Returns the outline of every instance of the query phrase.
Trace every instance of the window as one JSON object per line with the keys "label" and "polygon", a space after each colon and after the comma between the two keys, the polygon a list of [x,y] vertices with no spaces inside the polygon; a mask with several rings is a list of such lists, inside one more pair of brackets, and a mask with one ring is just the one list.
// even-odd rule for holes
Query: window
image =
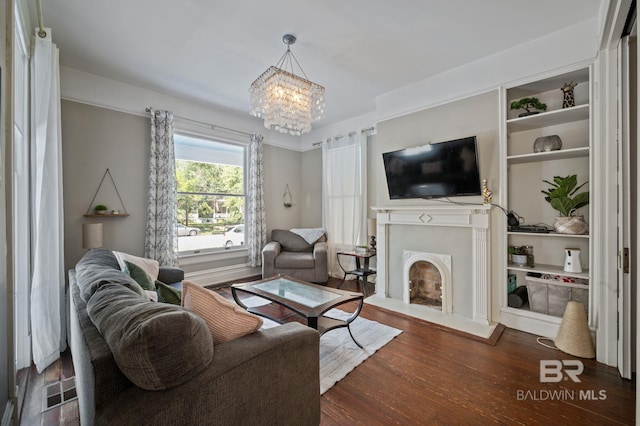
{"label": "window", "polygon": [[243,248],[245,243],[244,230],[245,204],[245,165],[246,151],[244,146],[190,135],[174,134],[176,162],[177,199],[176,212],[177,222],[175,228],[178,238],[178,254],[186,254]]}

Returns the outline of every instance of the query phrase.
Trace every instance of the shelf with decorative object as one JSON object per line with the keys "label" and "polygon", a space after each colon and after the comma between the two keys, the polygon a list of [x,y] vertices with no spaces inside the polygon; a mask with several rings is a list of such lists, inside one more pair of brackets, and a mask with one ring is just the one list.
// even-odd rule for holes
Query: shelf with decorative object
{"label": "shelf with decorative object", "polygon": [[565,124],[589,119],[589,105],[585,104],[563,109],[559,109],[528,116],[515,118],[507,120],[507,124],[509,131],[514,132],[552,126],[554,125]]}
{"label": "shelf with decorative object", "polygon": [[534,232],[518,232],[508,231],[507,235],[532,237],[553,238],[572,238],[585,239],[589,239],[589,234],[564,234],[555,232],[541,233],[543,232],[538,233]]}
{"label": "shelf with decorative object", "polygon": [[559,160],[590,157],[590,147],[579,147],[577,148],[572,148],[553,151],[515,155],[507,156],[507,160],[509,164],[519,164],[546,161]]}
{"label": "shelf with decorative object", "polygon": [[[86,217],[96,218],[115,217],[127,217],[129,216],[121,196],[109,169],[107,168],[95,192],[87,210],[83,216]],[[94,202],[107,176],[109,177],[118,198],[122,207],[122,211],[119,209],[114,209],[109,212],[106,206],[100,205],[93,207],[93,214],[92,211],[92,206],[94,206]]]}
{"label": "shelf with decorative object", "polygon": [[87,217],[95,218],[110,217],[126,217],[131,216],[127,213],[113,214],[109,213],[107,214],[85,214],[82,216]]}
{"label": "shelf with decorative object", "polygon": [[507,268],[508,270],[526,272],[555,275],[560,275],[569,277],[585,279],[589,279],[589,270],[584,268],[582,273],[576,273],[566,272],[562,266],[555,265],[541,264],[536,263],[534,267],[530,267],[509,263]]}

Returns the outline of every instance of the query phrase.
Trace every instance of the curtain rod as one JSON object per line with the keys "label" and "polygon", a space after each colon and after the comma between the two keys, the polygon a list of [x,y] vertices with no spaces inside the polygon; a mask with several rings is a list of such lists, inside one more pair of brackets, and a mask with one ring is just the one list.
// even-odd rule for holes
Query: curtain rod
{"label": "curtain rod", "polygon": [[[244,131],[238,130],[217,125],[205,122],[184,117],[176,115],[174,115],[174,118],[202,125],[211,128],[211,130],[217,130],[217,129],[244,135],[246,136],[250,136],[253,134]],[[153,109],[152,107],[148,107],[144,110],[147,112],[151,112]]]}
{"label": "curtain rod", "polygon": [[[354,136],[357,132],[356,131],[352,131],[345,135],[338,135],[332,138],[328,138],[327,137],[326,142],[330,142],[333,138],[334,141],[341,139],[346,136],[350,137]],[[363,129],[360,130],[360,133],[366,133],[375,130],[374,126],[371,127]],[[312,146],[316,146],[321,145],[326,141],[320,141],[312,143]]]}
{"label": "curtain rod", "polygon": [[37,0],[36,3],[37,7],[37,11],[39,27],[38,36],[41,38],[45,38],[47,35],[46,31],[44,30],[43,17],[42,13],[41,0]]}

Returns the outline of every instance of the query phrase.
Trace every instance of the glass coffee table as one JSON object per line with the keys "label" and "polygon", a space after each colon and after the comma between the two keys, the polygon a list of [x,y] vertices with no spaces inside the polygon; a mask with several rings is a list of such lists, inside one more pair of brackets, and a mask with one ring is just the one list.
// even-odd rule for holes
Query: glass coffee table
{"label": "glass coffee table", "polygon": [[[349,326],[361,312],[364,298],[362,293],[351,292],[309,283],[287,276],[282,275],[254,282],[235,284],[231,286],[233,297],[237,304],[252,313],[268,318],[277,322],[282,322],[268,314],[268,308],[264,306],[250,307],[246,306],[238,296],[239,292],[261,297],[280,306],[284,307],[303,317],[306,321],[308,326],[317,330],[321,336],[325,333],[336,328],[346,327],[352,339],[359,347],[363,348],[352,334]],[[327,311],[338,306],[353,301],[358,301],[357,309],[345,320],[337,319],[324,316]]]}

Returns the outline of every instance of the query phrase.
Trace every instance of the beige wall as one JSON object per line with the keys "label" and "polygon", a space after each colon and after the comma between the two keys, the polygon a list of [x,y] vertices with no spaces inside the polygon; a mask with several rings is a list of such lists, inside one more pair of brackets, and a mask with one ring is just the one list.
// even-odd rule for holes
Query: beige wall
{"label": "beige wall", "polygon": [[[148,170],[148,164],[150,131],[148,118],[70,101],[62,101],[63,166],[65,222],[65,263],[67,268],[72,267],[86,251],[82,247],[82,222],[102,222],[104,229],[104,247],[143,256]],[[321,171],[321,161],[317,164],[312,156],[304,161],[305,179],[301,179],[302,153],[264,144],[265,194],[268,229],[301,227],[304,206],[321,201],[312,198],[309,202],[301,195],[309,192],[302,189],[307,180],[313,185]],[[83,218],[104,172],[109,168],[130,216],[121,218]],[[93,204],[105,204],[110,208],[123,209],[107,176]],[[246,261],[246,257],[241,256],[233,260],[188,265],[187,271],[217,267]],[[293,197],[293,206],[289,208],[283,207],[282,196],[288,183]],[[317,212],[311,207],[312,214]]]}
{"label": "beige wall", "polygon": [[[65,229],[65,267],[71,268],[86,251],[82,247],[82,222],[103,222],[103,246],[137,255],[144,255],[144,235],[146,215],[146,204],[150,131],[148,118],[74,102],[62,100],[62,129]],[[121,204],[107,175],[93,204],[104,204],[111,209],[127,210],[129,217],[96,219],[83,217],[90,205],[93,196],[107,168],[109,169],[125,206]]]}
{"label": "beige wall", "polygon": [[[498,112],[498,90],[450,103],[379,123],[376,137],[374,143],[370,144],[370,161],[369,166],[374,174],[376,205],[405,205],[430,204],[425,200],[396,200],[390,201],[384,171],[382,155],[385,152],[421,145],[431,142],[435,143],[475,135],[477,139],[479,164],[481,177],[489,179],[489,186],[497,191],[499,175]],[[463,197],[455,200],[463,202],[482,202],[481,197]]]}
{"label": "beige wall", "polygon": [[[468,136],[477,136],[479,166],[481,178],[487,178],[490,188],[494,190],[494,201],[499,200],[498,90],[475,96],[379,123],[377,127],[377,134],[369,146],[369,192],[373,206],[389,206],[443,204],[439,202],[419,199],[409,200],[390,200],[383,166],[382,153],[424,144],[428,142],[440,142]],[[401,253],[403,249],[432,252],[452,255],[454,291],[453,295],[454,313],[469,317],[472,312],[472,302],[471,270],[472,258],[470,230],[465,228],[458,229],[426,226],[420,228],[391,225],[389,231],[389,260],[387,280],[392,298],[402,298],[403,268]],[[482,203],[482,197],[454,197],[454,201],[464,203]],[[494,227],[491,236],[493,244],[498,241],[499,235]],[[493,223],[500,212],[495,208],[491,215]],[[494,278],[497,268],[493,268]]]}
{"label": "beige wall", "polygon": [[301,218],[301,227],[310,228],[322,227],[323,223],[322,182],[323,177],[322,168],[322,149],[316,149],[302,153],[301,180],[303,190],[300,199],[302,205]]}
{"label": "beige wall", "polygon": [[[301,152],[294,151],[270,145],[264,145],[264,175],[265,201],[268,233],[267,237],[269,240],[271,229],[286,229],[300,227],[302,207],[301,198],[302,189],[301,174]],[[292,197],[292,207],[285,207],[282,200],[287,184],[289,186]]]}

